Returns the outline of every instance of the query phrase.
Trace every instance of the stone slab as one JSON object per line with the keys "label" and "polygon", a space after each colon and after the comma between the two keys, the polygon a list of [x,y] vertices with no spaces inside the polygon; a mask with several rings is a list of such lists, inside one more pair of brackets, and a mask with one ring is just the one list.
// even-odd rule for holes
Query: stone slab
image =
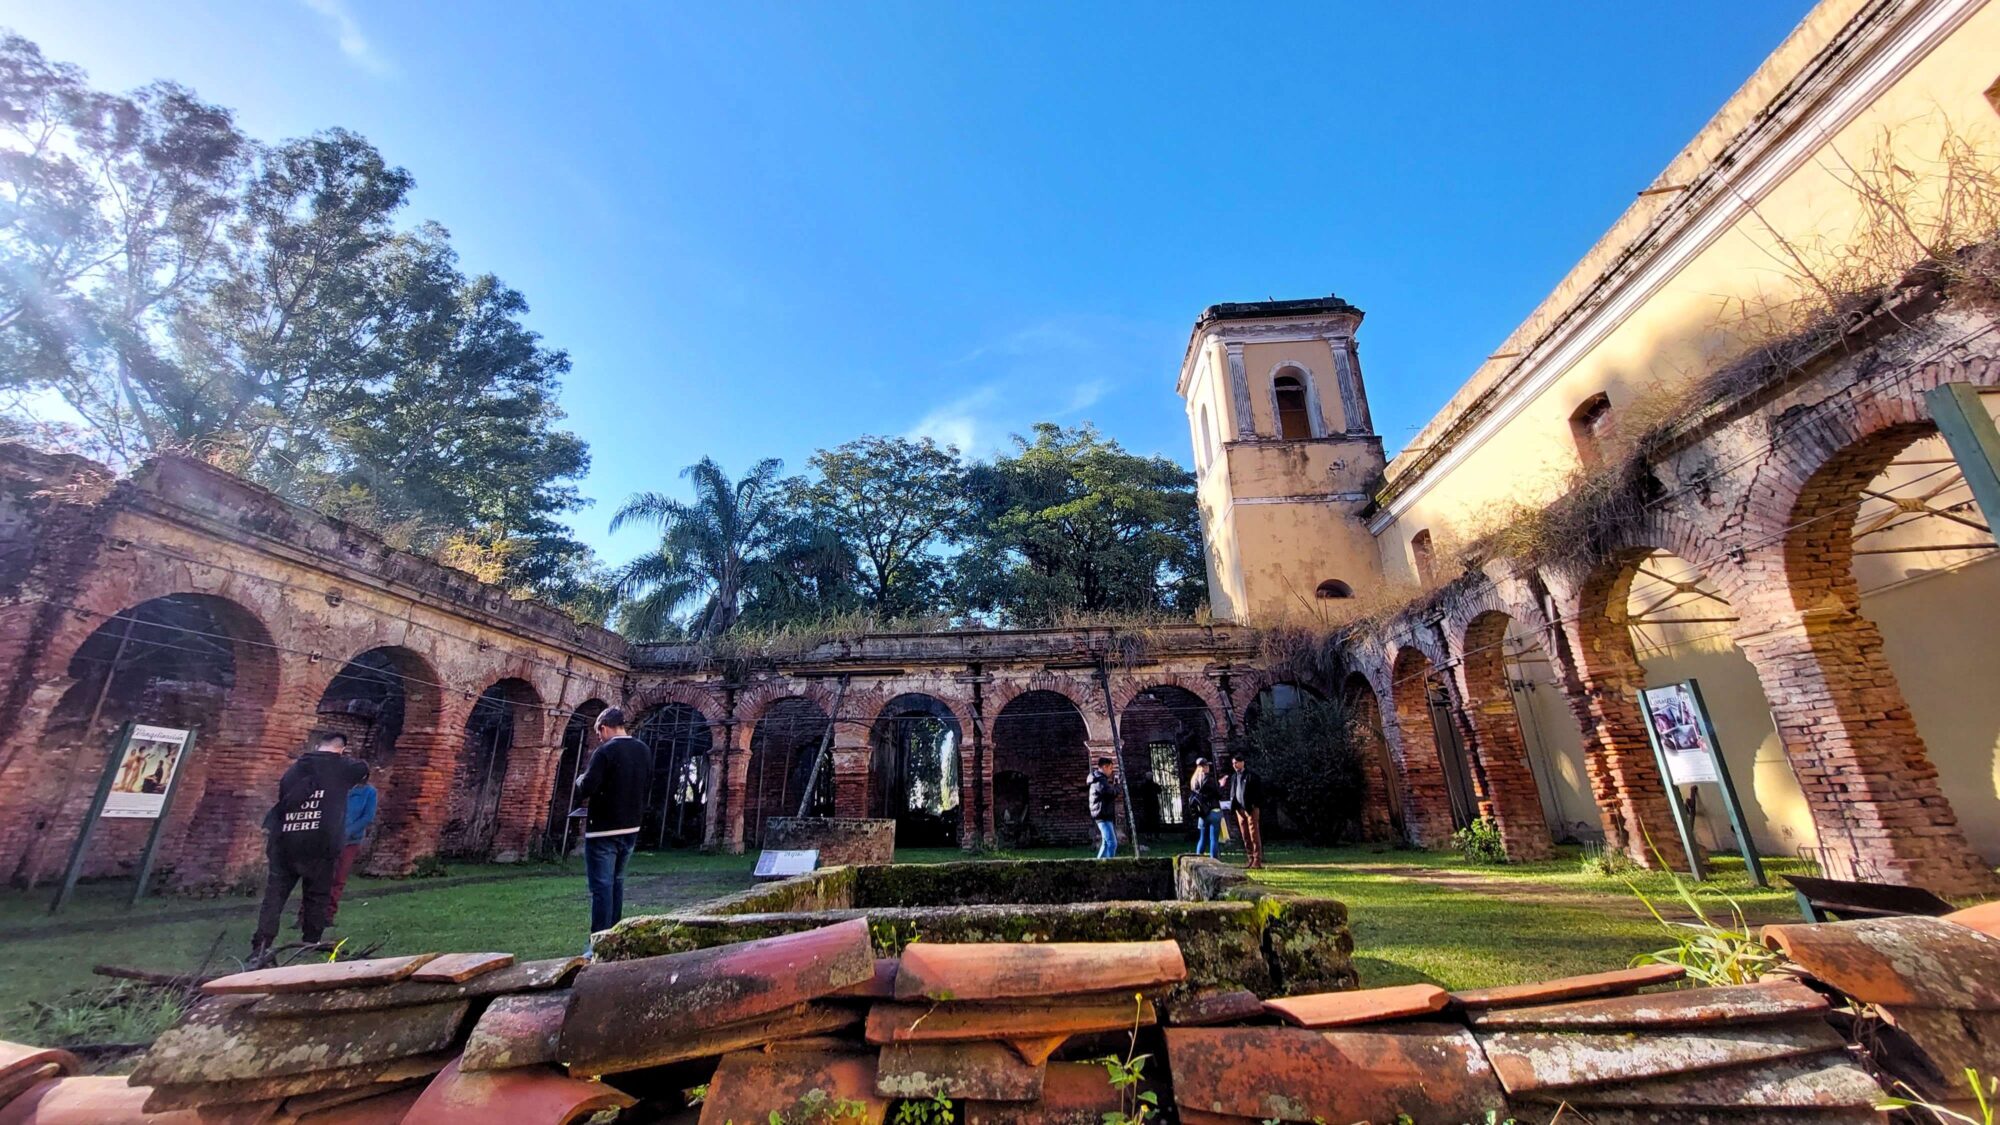
{"label": "stone slab", "polygon": [[1762,930],[1763,941],[1781,950],[1810,975],[1859,1000],[1880,1005],[2000,1011],[2000,939],[1971,927],[1937,917],[1905,916],[1813,924],[1771,925]]}
{"label": "stone slab", "polygon": [[1555,1105],[1565,1104],[1581,1107],[1631,1107],[1652,1106],[1691,1109],[1803,1109],[1876,1106],[1886,1095],[1879,1084],[1843,1052],[1690,1074],[1646,1082],[1618,1083],[1602,1086],[1536,1091],[1522,1096],[1526,1100]]}
{"label": "stone slab", "polygon": [[1451,996],[1455,1002],[1468,1009],[1500,1008],[1541,1004],[1563,1000],[1630,993],[1643,988],[1673,983],[1686,977],[1683,966],[1656,964],[1600,973],[1561,978],[1548,981],[1454,992]]}
{"label": "stone slab", "polygon": [[492,1001],[473,1026],[462,1051],[461,1068],[467,1071],[494,1070],[551,1063],[557,1061],[561,1029],[572,995],[568,989],[503,996]]}
{"label": "stone slab", "polygon": [[937,1001],[1031,999],[1119,989],[1141,989],[1180,982],[1188,976],[1178,943],[1169,941],[1072,943],[996,943],[950,944],[922,941],[911,944],[902,953],[896,984],[897,999],[928,999]]}
{"label": "stone slab", "polygon": [[440,954],[416,969],[408,979],[426,983],[461,983],[479,975],[502,969],[515,964],[515,956],[510,953],[489,952],[485,953],[452,953]]}
{"label": "stone slab", "polygon": [[864,1014],[851,1006],[811,1002],[780,1012],[690,1034],[653,1037],[626,1043],[620,1056],[599,1059],[588,1067],[563,1059],[573,1073],[592,1075],[621,1073],[690,1060],[716,1057],[738,1051],[799,1038],[816,1036],[859,1025]]}
{"label": "stone slab", "polygon": [[420,1079],[426,1081],[457,1057],[455,1052],[447,1051],[377,1063],[274,1078],[262,1078],[216,1083],[153,1086],[147,1104],[149,1112],[285,1098]]}
{"label": "stone slab", "polygon": [[966,1101],[963,1108],[963,1125],[1101,1125],[1105,1115],[1121,1109],[1119,1092],[1110,1084],[1108,1073],[1103,1065],[1094,1063],[1050,1063],[1046,1069],[1041,1097],[1031,1102]]}
{"label": "stone slab", "polygon": [[1078,1003],[1044,1002],[940,1003],[936,1004],[879,1002],[869,1008],[866,1036],[869,1043],[999,1040],[1122,1030],[1155,1024],[1158,1018],[1150,1001],[1127,999]]}
{"label": "stone slab", "polygon": [[748,1051],[731,1053],[723,1058],[711,1080],[699,1116],[700,1125],[762,1125],[773,1113],[784,1116],[809,1098],[829,1106],[859,1105],[859,1115],[840,1118],[843,1125],[880,1125],[889,1102],[875,1093],[877,1059],[874,1052],[844,1050],[839,1051],[767,1053]]}
{"label": "stone slab", "polygon": [[1661,1029],[1750,1024],[1824,1013],[1830,1005],[1823,995],[1794,980],[1776,979],[1752,984],[1682,990],[1477,1012],[1468,1021],[1476,1029],[1602,1030],[1617,1029]]}
{"label": "stone slab", "polygon": [[412,1125],[494,1125],[501,1122],[532,1122],[536,1125],[569,1125],[607,1110],[630,1108],[636,1100],[606,1084],[571,1077],[552,1067],[525,1067],[499,1071],[469,1072],[452,1063],[427,1085],[404,1119]]}
{"label": "stone slab", "polygon": [[269,1078],[354,1067],[437,1052],[454,1045],[470,1005],[458,1002],[372,1012],[343,1013],[298,1020],[255,1019],[244,1014],[242,1005],[221,1006],[211,1001],[196,1006],[183,1021],[161,1035],[134,1068],[135,1084],[197,1084]]}
{"label": "stone slab", "polygon": [[564,1062],[579,1072],[597,1074],[633,1069],[653,1058],[664,1041],[773,1014],[872,979],[876,966],[866,921],[858,919],[805,932],[665,956],[593,964],[577,975],[573,988],[575,996],[562,1030],[559,1049]]}
{"label": "stone slab", "polygon": [[409,980],[381,986],[349,988],[331,991],[270,995],[257,1000],[252,1011],[256,1016],[285,1017],[316,1015],[324,1013],[378,1010],[555,988],[566,985],[587,962],[581,956],[524,962],[471,978],[463,983],[434,983]]}
{"label": "stone slab", "polygon": [[1177,1104],[1185,1110],[1265,1121],[1392,1122],[1405,1113],[1418,1125],[1482,1121],[1489,1110],[1507,1113],[1501,1088],[1472,1036],[1462,1028],[1442,1023],[1416,1023],[1327,1032],[1290,1028],[1169,1028],[1165,1034]]}
{"label": "stone slab", "polygon": [[1285,997],[1263,1001],[1264,1010],[1295,1026],[1322,1029],[1428,1016],[1444,1009],[1450,1001],[1450,994],[1435,985],[1415,984],[1383,988]]}
{"label": "stone slab", "polygon": [[881,1096],[894,1099],[927,1099],[935,1097],[1005,1102],[1029,1102],[1041,1097],[1046,1067],[1025,1062],[1016,1051],[1003,1044],[990,1042],[958,1043],[898,1043],[883,1048],[877,1064],[875,1091]]}
{"label": "stone slab", "polygon": [[407,978],[438,955],[428,954],[328,962],[310,962],[233,974],[204,983],[200,989],[207,995],[308,992],[390,983]]}
{"label": "stone slab", "polygon": [[42,1082],[0,1107],[0,1125],[114,1125],[143,1122],[147,1125],[263,1125],[274,1117],[280,1104],[277,1100],[218,1108],[178,1110],[151,1115],[143,1108],[151,1091],[146,1086],[129,1086],[124,1078],[112,1076],[74,1076]]}
{"label": "stone slab", "polygon": [[1845,1042],[1827,1023],[1815,1020],[1794,1024],[1643,1033],[1507,1031],[1478,1033],[1478,1040],[1509,1095],[1519,1096],[1546,1089],[1650,1081],[1714,1068],[1763,1065],[1840,1050]]}

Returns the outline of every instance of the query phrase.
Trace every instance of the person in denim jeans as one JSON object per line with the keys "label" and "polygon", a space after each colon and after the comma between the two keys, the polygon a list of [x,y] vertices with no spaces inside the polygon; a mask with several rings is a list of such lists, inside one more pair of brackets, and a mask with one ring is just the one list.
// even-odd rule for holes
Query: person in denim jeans
{"label": "person in denim jeans", "polygon": [[1119,843],[1115,825],[1115,800],[1112,793],[1114,759],[1110,757],[1099,757],[1087,780],[1089,813],[1099,832],[1100,844],[1095,859],[1107,859],[1115,857]]}
{"label": "person in denim jeans", "polygon": [[628,734],[622,709],[606,708],[595,723],[600,741],[574,788],[576,798],[587,803],[584,843],[586,876],[591,900],[591,933],[605,931],[621,920],[625,869],[638,839],[650,783],[652,753],[644,743]]}
{"label": "person in denim jeans", "polygon": [[1212,764],[1207,757],[1197,758],[1195,769],[1189,781],[1187,807],[1195,819],[1198,834],[1195,854],[1216,857],[1221,819],[1222,790],[1212,774]]}

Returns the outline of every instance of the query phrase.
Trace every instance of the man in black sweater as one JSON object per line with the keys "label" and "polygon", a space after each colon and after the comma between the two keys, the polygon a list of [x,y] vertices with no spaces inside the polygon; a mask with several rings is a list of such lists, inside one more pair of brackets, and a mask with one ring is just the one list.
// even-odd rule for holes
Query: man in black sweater
{"label": "man in black sweater", "polygon": [[296,759],[279,780],[278,800],[264,818],[269,868],[259,921],[252,939],[251,961],[265,961],[275,939],[287,901],[294,886],[303,883],[300,922],[304,941],[319,944],[329,918],[334,872],[346,839],[345,822],[349,791],[368,777],[368,765],[347,755],[347,738],[337,733],[323,736],[314,748]]}
{"label": "man in black sweater", "polygon": [[585,867],[591,898],[591,933],[609,929],[621,919],[624,871],[636,844],[644,816],[650,778],[652,753],[644,743],[628,734],[622,709],[611,707],[602,712],[595,723],[600,742],[575,785],[575,798],[587,802],[585,837]]}
{"label": "man in black sweater", "polygon": [[1246,852],[1247,866],[1251,868],[1263,868],[1264,859],[1261,817],[1265,801],[1262,779],[1250,770],[1248,761],[1243,751],[1239,750],[1231,754],[1234,770],[1230,782],[1229,799],[1238,827],[1238,832]]}

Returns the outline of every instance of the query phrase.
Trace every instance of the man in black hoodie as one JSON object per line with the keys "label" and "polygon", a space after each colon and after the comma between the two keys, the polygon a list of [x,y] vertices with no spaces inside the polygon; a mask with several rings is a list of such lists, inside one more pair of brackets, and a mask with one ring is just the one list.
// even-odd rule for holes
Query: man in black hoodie
{"label": "man in black hoodie", "polygon": [[624,871],[637,841],[644,815],[653,755],[645,743],[628,735],[622,710],[613,706],[602,711],[595,724],[600,741],[574,788],[576,798],[588,803],[585,831],[585,867],[591,898],[591,933],[609,929],[621,919]]}
{"label": "man in black hoodie", "polygon": [[348,756],[346,738],[336,732],[322,737],[315,748],[300,756],[280,778],[277,801],[264,819],[269,867],[259,921],[252,940],[251,960],[265,960],[278,932],[285,906],[294,886],[303,883],[300,917],[303,940],[317,945],[327,924],[335,868],[346,838],[345,819],[349,791],[368,777],[368,765]]}

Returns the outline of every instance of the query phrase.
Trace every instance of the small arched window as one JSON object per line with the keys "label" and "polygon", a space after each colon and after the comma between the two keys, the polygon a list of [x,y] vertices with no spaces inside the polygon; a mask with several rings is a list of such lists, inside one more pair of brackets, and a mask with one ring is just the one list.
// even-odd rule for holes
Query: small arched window
{"label": "small arched window", "polygon": [[1436,572],[1432,534],[1428,529],[1418,531],[1411,539],[1410,546],[1412,558],[1420,583],[1427,586],[1434,584]]}
{"label": "small arched window", "polygon": [[1208,407],[1204,403],[1200,409],[1201,466],[1205,472],[1213,463],[1214,456]]}
{"label": "small arched window", "polygon": [[1322,599],[1345,599],[1353,597],[1353,589],[1346,583],[1339,580],[1328,580],[1320,583],[1316,590],[1316,597]]}
{"label": "small arched window", "polygon": [[1615,417],[1607,394],[1599,393],[1581,403],[1570,417],[1570,428],[1580,461],[1585,468],[1595,468],[1603,463],[1606,451],[1615,432]]}
{"label": "small arched window", "polygon": [[1277,376],[1273,381],[1274,399],[1277,411],[1278,435],[1282,440],[1305,440],[1313,438],[1305,384],[1296,374],[1288,373]]}

